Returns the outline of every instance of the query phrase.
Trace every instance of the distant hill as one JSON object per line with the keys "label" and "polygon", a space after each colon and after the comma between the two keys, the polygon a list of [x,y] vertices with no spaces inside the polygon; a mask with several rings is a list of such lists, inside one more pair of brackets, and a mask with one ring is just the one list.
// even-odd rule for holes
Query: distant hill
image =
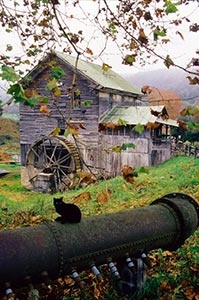
{"label": "distant hill", "polygon": [[3,114],[17,114],[18,116],[19,112],[19,105],[17,104],[12,104],[7,106],[6,106],[3,111]]}
{"label": "distant hill", "polygon": [[166,108],[169,118],[173,119],[175,120],[179,118],[180,114],[181,111],[184,105],[180,99],[178,94],[175,93],[169,90],[166,90],[159,87],[157,88],[149,86],[143,86],[141,91],[146,95],[146,100],[148,103],[148,105],[164,105]]}
{"label": "distant hill", "polygon": [[1,117],[0,118],[0,163],[5,162],[15,162],[19,160],[20,146],[19,122]]}
{"label": "distant hill", "polygon": [[5,80],[0,79],[0,100],[4,102],[3,103],[9,100],[11,96],[12,95],[8,95],[7,92],[8,87],[9,87]]}
{"label": "distant hill", "polygon": [[135,74],[123,74],[123,78],[124,77],[133,84],[139,87],[145,86],[147,85],[158,88],[158,87],[175,93],[179,95],[180,99],[182,100],[185,105],[194,105],[194,103],[199,101],[199,85],[190,85],[188,80],[186,77],[190,75],[180,70],[174,69],[164,69],[160,69],[151,71],[134,73]]}
{"label": "distant hill", "polygon": [[[8,95],[7,92],[8,86],[5,81],[4,81],[0,79],[0,100],[5,104],[11,97],[11,95]],[[13,114],[11,115],[19,114],[19,105],[13,103],[13,104],[5,106],[3,112],[5,114]]]}
{"label": "distant hill", "polygon": [[17,141],[19,141],[19,123],[14,120],[7,119],[3,117],[0,117],[0,137],[3,138],[10,136],[9,137],[8,139],[13,139]]}

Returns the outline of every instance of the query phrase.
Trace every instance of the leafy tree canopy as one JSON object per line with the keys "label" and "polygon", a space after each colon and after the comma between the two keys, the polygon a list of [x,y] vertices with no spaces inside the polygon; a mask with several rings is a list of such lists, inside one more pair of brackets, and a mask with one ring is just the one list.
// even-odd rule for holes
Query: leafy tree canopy
{"label": "leafy tree canopy", "polygon": [[[168,44],[175,38],[185,39],[184,30],[188,31],[190,35],[198,35],[199,27],[193,16],[198,12],[198,1],[182,0],[178,2],[170,0],[163,1],[145,0],[117,0],[113,1],[101,0],[89,0],[85,1],[77,0],[18,0],[14,1],[0,0],[0,22],[3,32],[12,37],[5,45],[5,49],[0,51],[0,77],[10,83],[9,93],[16,102],[23,102],[27,105],[33,106],[39,101],[47,102],[46,98],[41,98],[36,92],[31,95],[27,95],[20,83],[20,78],[47,53],[56,50],[77,55],[77,62],[79,57],[84,57],[92,61],[101,56],[106,50],[110,42],[114,43],[120,53],[124,65],[132,66],[137,65],[141,66],[150,63],[154,63],[160,59],[167,68],[175,66],[185,71],[190,84],[199,84],[199,52],[197,48],[194,57],[190,57],[188,64],[183,66],[176,63],[172,52],[165,55],[161,55],[161,47]],[[52,74],[46,90],[52,92],[55,97],[60,97],[60,91],[57,83],[64,74],[63,70],[52,65]],[[17,47],[13,34],[17,35],[24,53],[17,55]],[[101,48],[97,50],[94,46],[100,34],[101,40]],[[102,66],[105,72],[112,67],[103,61]],[[192,7],[191,14],[188,8]]]}
{"label": "leafy tree canopy", "polygon": [[[169,0],[164,1],[144,0],[135,1],[129,0],[118,0],[113,1],[101,0],[86,0],[87,5],[85,9],[85,1],[75,0],[66,1],[56,0],[20,0],[12,1],[0,0],[0,6],[1,10],[0,17],[0,21],[1,25],[8,34],[12,32],[17,33],[24,51],[24,56],[17,56],[13,57],[12,52],[16,46],[14,41],[10,40],[9,44],[6,45],[6,53],[1,53],[1,62],[7,65],[15,65],[24,64],[29,65],[34,62],[33,58],[37,59],[43,55],[45,51],[50,51],[58,48],[65,52],[83,55],[90,59],[93,59],[105,52],[108,41],[112,40],[120,50],[124,65],[133,65],[137,63],[143,65],[150,61],[153,63],[158,59],[162,60],[167,68],[177,65],[170,52],[165,56],[161,55],[159,46],[164,45],[169,43],[173,37],[184,39],[184,33],[182,27],[187,28],[190,34],[197,34],[199,30],[199,25],[192,18],[192,13],[186,16],[185,12],[189,6],[193,6],[193,11],[198,10],[198,5],[197,1],[191,1],[183,0],[178,2]],[[195,57],[190,57],[189,66],[176,66],[192,74],[189,79],[191,83],[199,83],[197,66],[199,66],[198,49],[196,49]],[[100,52],[96,53],[91,43],[100,33],[103,37]],[[180,13],[183,9],[183,15]]]}

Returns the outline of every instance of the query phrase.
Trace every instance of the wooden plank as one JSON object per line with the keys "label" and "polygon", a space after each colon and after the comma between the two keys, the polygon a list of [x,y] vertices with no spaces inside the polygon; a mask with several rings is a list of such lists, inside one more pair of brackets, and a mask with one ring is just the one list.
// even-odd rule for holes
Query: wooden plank
{"label": "wooden plank", "polygon": [[0,176],[2,176],[6,175],[10,173],[10,171],[2,169],[0,169]]}

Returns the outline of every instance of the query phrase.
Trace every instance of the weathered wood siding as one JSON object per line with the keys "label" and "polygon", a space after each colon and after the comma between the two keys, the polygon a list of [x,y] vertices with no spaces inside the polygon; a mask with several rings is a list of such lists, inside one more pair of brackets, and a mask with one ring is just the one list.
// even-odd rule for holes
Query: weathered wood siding
{"label": "weathered wood siding", "polygon": [[114,107],[118,105],[123,106],[132,106],[141,105],[141,103],[139,99],[135,96],[135,98],[130,97],[111,93],[112,92],[104,92],[100,91],[99,94],[99,116],[101,116]]}
{"label": "weathered wood siding", "polygon": [[[70,119],[72,123],[77,125],[81,122],[84,124],[86,129],[80,129],[77,139],[78,146],[83,158],[87,165],[97,166],[101,166],[101,147],[99,150],[99,142],[98,125],[100,116],[116,105],[134,105],[139,102],[135,94],[135,98],[115,94],[115,92],[110,90],[106,91],[106,90],[101,91],[95,82],[93,82],[78,72],[77,75],[76,85],[74,90],[79,89],[81,93],[81,101],[92,100],[93,104],[89,106],[81,106],[75,105],[71,111],[70,102],[70,96],[68,90],[72,83],[73,79],[74,71],[72,67],[56,57],[52,57],[52,60],[56,60],[59,67],[60,65],[67,75],[62,80],[63,84],[60,88],[61,90],[61,97],[54,99],[56,102],[56,106],[52,106],[52,101],[49,102],[48,107],[51,116],[42,116],[39,110],[40,105],[32,108],[20,104],[20,132],[21,154],[21,160],[22,166],[25,165],[26,155],[30,146],[43,135],[48,135],[55,128],[56,128],[61,117],[59,109],[65,117]],[[45,89],[51,70],[49,66],[45,68],[42,68],[42,72],[36,74],[32,73],[35,77],[31,84],[28,87],[28,89],[35,89],[42,95],[51,95]]]}
{"label": "weathered wood siding", "polygon": [[164,143],[158,146],[152,145],[150,152],[149,151],[150,157],[150,165],[156,165],[161,163],[171,158],[171,147],[170,143],[164,144]]}
{"label": "weathered wood siding", "polygon": [[[43,135],[48,135],[52,130],[58,126],[58,120],[62,119],[59,111],[59,109],[66,118],[71,118],[73,122],[79,124],[79,122],[83,122],[86,128],[85,130],[80,130],[80,137],[85,137],[81,142],[86,143],[90,140],[93,144],[98,145],[98,125],[99,105],[98,94],[93,89],[89,88],[90,84],[89,80],[78,74],[75,89],[79,89],[81,92],[81,101],[89,100],[93,100],[93,105],[85,107],[74,106],[74,108],[71,112],[70,105],[70,98],[68,90],[72,82],[74,72],[68,65],[64,64],[60,61],[59,64],[67,74],[63,80],[63,84],[60,89],[62,93],[61,97],[55,99],[57,107],[55,106],[51,106],[52,101],[49,102],[48,107],[50,111],[50,116],[42,116],[39,110],[39,105],[32,109],[21,104],[20,107],[20,138],[23,158],[21,163],[23,163],[29,146]],[[39,93],[43,95],[49,95],[45,89],[50,72],[50,68],[46,68],[42,73],[37,76],[32,84],[27,88],[32,89],[36,88]]]}
{"label": "weathered wood siding", "polygon": [[[145,130],[142,134],[135,138],[132,134],[122,135],[100,134],[99,143],[99,157],[98,164],[102,171],[104,168],[106,176],[110,177],[120,175],[122,170],[123,166],[127,165],[132,166],[149,166],[158,164],[163,162],[167,160],[171,157],[170,143],[166,143],[158,145],[154,145],[152,140],[150,131]],[[117,153],[110,149],[114,146],[120,146],[124,143],[132,143],[135,145],[135,149],[129,148],[126,150],[122,150],[121,152]]]}
{"label": "weathered wood siding", "polygon": [[[122,167],[125,165],[134,166],[149,166],[150,164],[149,150],[151,141],[150,134],[145,133],[140,136],[141,137],[135,138],[136,137],[117,135],[119,136],[113,135],[105,135],[101,134],[100,137],[100,164],[101,168],[105,168],[108,176],[117,175],[121,174]],[[110,149],[114,146],[120,146],[124,143],[132,143],[135,145],[135,149],[129,148],[127,150],[123,150],[118,154]]]}

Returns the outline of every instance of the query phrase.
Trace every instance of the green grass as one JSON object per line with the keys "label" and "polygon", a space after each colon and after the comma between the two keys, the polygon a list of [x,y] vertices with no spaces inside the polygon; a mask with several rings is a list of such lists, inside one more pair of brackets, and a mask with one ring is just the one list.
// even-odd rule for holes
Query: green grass
{"label": "green grass", "polygon": [[[105,181],[101,181],[96,184],[80,189],[59,193],[53,195],[37,193],[26,189],[21,186],[20,170],[20,166],[16,165],[1,165],[1,167],[10,171],[10,174],[0,178],[0,206],[5,204],[9,211],[0,211],[0,229],[31,225],[35,216],[40,216],[41,221],[45,219],[52,220],[57,216],[54,210],[53,203],[53,197],[63,195],[65,202],[74,202],[74,197],[86,191],[90,193],[91,197],[89,201],[79,201],[77,204],[81,209],[83,217],[100,214],[122,211],[127,209],[140,207],[148,205],[154,200],[169,193],[175,192],[179,192],[187,194],[195,199],[199,205],[199,159],[195,159],[190,157],[178,156],[160,165],[148,168],[148,173],[140,173],[133,184],[126,183],[121,176]],[[183,246],[174,252],[164,251],[160,249],[151,251],[149,254],[152,262],[152,267],[148,269],[148,277],[143,295],[140,299],[153,300],[157,300],[198,299],[196,298],[187,298],[191,293],[199,298],[199,283],[198,279],[199,265],[199,231],[197,230],[191,237],[187,239]],[[126,299],[118,296],[111,291],[110,278],[106,282],[107,288],[101,292],[102,298],[98,299]],[[99,203],[96,201],[98,193],[107,189],[111,190],[112,195],[108,202],[103,202]],[[87,299],[94,299],[93,295],[89,289]],[[76,299],[76,294],[71,291],[71,295],[69,299]],[[86,276],[91,276],[86,273]]]}
{"label": "green grass", "polygon": [[[21,184],[20,171],[20,166],[16,165],[1,165],[1,167],[10,171],[10,174],[0,178],[1,199],[9,201],[9,204],[18,207],[19,203],[24,210],[33,207],[37,203],[44,200],[44,209],[46,214],[48,214],[48,209],[52,204],[53,196],[58,196],[63,195],[66,202],[73,202],[74,197],[86,191],[90,193],[91,197],[89,203],[85,204],[84,202],[79,204],[82,209],[86,208],[85,215],[90,215],[107,212],[120,211],[130,208],[138,207],[149,204],[154,200],[166,194],[174,192],[182,192],[188,194],[196,199],[196,201],[199,201],[199,160],[193,158],[180,156],[172,159],[162,164],[155,167],[148,168],[149,173],[140,173],[133,185],[125,182],[121,176],[105,181],[101,181],[94,185],[91,185],[85,188],[77,189],[61,193],[57,193],[54,195],[37,193],[23,188]],[[99,206],[96,202],[97,195],[102,191],[107,189],[111,190],[112,196],[108,203],[103,203]]]}

